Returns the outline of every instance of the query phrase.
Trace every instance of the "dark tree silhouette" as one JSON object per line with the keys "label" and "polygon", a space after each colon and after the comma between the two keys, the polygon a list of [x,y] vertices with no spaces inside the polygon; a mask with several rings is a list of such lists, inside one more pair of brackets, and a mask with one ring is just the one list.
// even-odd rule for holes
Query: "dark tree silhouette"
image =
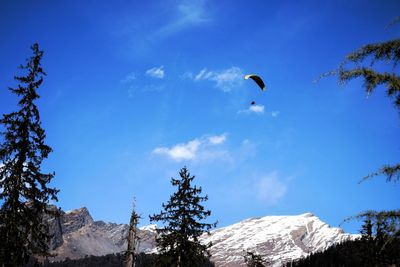
{"label": "dark tree silhouette", "polygon": [[[368,44],[347,55],[345,60],[341,63],[337,69],[322,75],[322,76],[333,75],[337,76],[340,84],[344,84],[351,80],[358,78],[362,78],[364,82],[364,86],[368,96],[379,86],[385,86],[387,96],[394,99],[394,105],[396,109],[400,110],[400,77],[397,69],[400,58],[400,39],[391,40],[372,44]],[[364,180],[377,175],[385,175],[388,181],[396,180],[400,180],[400,164],[384,165],[378,170],[364,177]],[[372,68],[379,62],[385,63],[385,68]],[[392,23],[397,23],[400,21],[399,17]],[[386,69],[386,71],[381,71],[377,69]]]}
{"label": "dark tree silhouette", "polygon": [[131,215],[129,228],[127,240],[127,250],[125,254],[125,267],[135,267],[137,250],[139,240],[137,227],[140,216],[136,213],[135,206],[135,199],[133,202],[133,206]]}
{"label": "dark tree silhouette", "polygon": [[180,170],[180,179],[171,178],[172,185],[177,187],[177,191],[172,195],[167,203],[162,205],[163,211],[156,215],[150,216],[150,220],[154,222],[160,221],[164,222],[165,227],[157,231],[159,235],[156,240],[160,254],[159,263],[162,266],[192,267],[202,266],[210,256],[207,250],[212,244],[201,244],[198,238],[204,233],[216,226],[216,223],[207,223],[201,222],[211,215],[211,211],[205,210],[201,203],[208,200],[207,196],[200,196],[202,191],[201,187],[193,186],[192,183],[195,177],[190,175],[189,171],[185,167]]}
{"label": "dark tree silhouette", "polygon": [[[59,262],[49,262],[48,260],[43,263],[39,263],[36,259],[32,259],[25,267],[124,267],[124,255],[120,254],[109,254],[102,256],[87,256],[83,258],[79,259],[70,259],[68,258],[63,261]],[[135,267],[150,267],[155,266],[158,255],[152,254],[138,253],[136,257],[135,262]],[[214,265],[208,261],[201,267],[214,267]]]}
{"label": "dark tree silhouette", "polygon": [[350,267],[379,267],[400,266],[400,238],[393,239],[387,245],[386,249],[382,250],[378,242],[387,242],[390,239],[385,239],[384,235],[380,236],[378,241],[377,241],[375,237],[364,235],[360,238],[355,240],[348,240],[341,243],[332,245],[324,251],[314,253],[304,258],[299,259],[295,261],[286,263],[284,266],[289,267],[318,267],[322,266],[333,267],[339,266]]}
{"label": "dark tree silhouette", "polygon": [[15,76],[15,80],[20,84],[15,88],[8,88],[11,92],[17,95],[19,99],[19,110],[8,114],[4,114],[0,121],[5,130],[1,134],[3,138],[0,145],[0,200],[1,204],[0,215],[0,262],[4,266],[20,266],[27,261],[30,255],[48,256],[48,242],[50,238],[47,225],[43,220],[43,215],[51,213],[46,207],[50,199],[57,200],[56,194],[58,190],[48,187],[48,184],[54,176],[54,173],[45,174],[41,172],[41,163],[46,158],[52,150],[45,142],[45,132],[41,127],[39,111],[34,101],[39,98],[37,91],[43,81],[44,72],[41,66],[43,51],[39,50],[38,44],[34,44],[31,48],[34,55],[27,59],[26,64],[19,67],[28,73],[24,76]]}
{"label": "dark tree silhouette", "polygon": [[[395,108],[400,111],[400,78],[398,70],[398,65],[400,58],[400,39],[395,39],[378,43],[368,44],[347,55],[345,60],[341,63],[337,69],[321,76],[332,75],[337,75],[340,84],[344,84],[349,81],[358,78],[362,78],[368,97],[377,87],[381,86],[385,88],[387,96],[393,99]],[[398,209],[393,211],[369,211],[361,213],[351,218],[359,219],[363,218],[365,222],[363,230],[372,225],[376,227],[384,225],[390,226],[390,230],[385,233],[391,235],[391,239],[382,244],[381,249],[385,249],[386,244],[400,235],[400,213]],[[396,181],[400,180],[400,163],[395,164],[388,164],[383,166],[378,170],[365,176],[362,181],[378,175],[382,175],[386,176],[387,181]],[[400,22],[400,16],[392,22],[391,26]],[[385,63],[385,65],[376,65],[379,63]],[[379,233],[378,229],[375,234]]]}
{"label": "dark tree silhouette", "polygon": [[252,252],[248,251],[244,257],[245,259],[245,261],[248,267],[264,267],[270,262],[268,262],[262,258],[262,256],[254,252]]}

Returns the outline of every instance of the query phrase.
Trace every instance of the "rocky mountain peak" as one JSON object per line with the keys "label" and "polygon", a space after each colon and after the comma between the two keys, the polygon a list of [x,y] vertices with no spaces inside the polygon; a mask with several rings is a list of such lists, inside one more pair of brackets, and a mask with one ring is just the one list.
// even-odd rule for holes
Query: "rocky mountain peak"
{"label": "rocky mountain peak", "polygon": [[94,223],[94,221],[86,207],[82,207],[82,208],[71,210],[64,213],[62,217],[63,233],[66,234],[73,232],[74,232],[87,225],[90,225]]}

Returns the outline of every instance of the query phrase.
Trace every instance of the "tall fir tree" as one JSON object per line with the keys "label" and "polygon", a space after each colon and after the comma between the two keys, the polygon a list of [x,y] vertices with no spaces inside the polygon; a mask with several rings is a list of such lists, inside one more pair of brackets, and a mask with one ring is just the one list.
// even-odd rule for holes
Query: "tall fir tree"
{"label": "tall fir tree", "polygon": [[172,195],[167,203],[162,203],[163,211],[156,215],[150,216],[151,222],[163,221],[165,227],[158,230],[158,236],[156,240],[160,255],[159,265],[173,267],[192,267],[201,266],[206,263],[210,255],[207,250],[212,244],[200,244],[199,237],[204,233],[216,226],[216,223],[201,222],[211,215],[211,211],[204,208],[201,203],[208,200],[208,196],[200,196],[202,191],[201,187],[193,186],[192,183],[195,177],[190,175],[189,170],[185,167],[180,170],[180,179],[171,178],[171,184],[177,188],[177,191]]}
{"label": "tall fir tree", "polygon": [[52,150],[45,142],[45,132],[41,126],[39,111],[35,102],[39,97],[37,90],[43,82],[44,71],[41,66],[43,52],[39,48],[38,43],[31,46],[33,54],[20,69],[27,72],[25,76],[15,76],[14,79],[20,84],[15,88],[8,88],[11,92],[17,95],[19,99],[19,110],[8,114],[4,114],[0,121],[4,129],[0,146],[0,201],[1,205],[0,212],[0,263],[4,266],[22,266],[30,256],[35,255],[48,256],[48,242],[50,238],[47,225],[43,220],[43,215],[51,213],[46,207],[50,200],[57,200],[56,194],[58,190],[48,187],[48,184],[54,176],[54,173],[41,173],[41,162],[46,158]]}

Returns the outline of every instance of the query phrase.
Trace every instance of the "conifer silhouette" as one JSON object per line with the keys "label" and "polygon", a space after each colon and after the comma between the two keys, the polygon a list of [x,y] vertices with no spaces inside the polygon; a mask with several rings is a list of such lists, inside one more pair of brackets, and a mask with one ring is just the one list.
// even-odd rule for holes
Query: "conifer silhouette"
{"label": "conifer silhouette", "polygon": [[210,255],[207,250],[212,244],[200,244],[199,237],[204,233],[216,226],[216,223],[209,223],[201,222],[211,215],[211,211],[205,210],[201,203],[208,200],[207,196],[200,196],[202,191],[201,187],[193,186],[192,183],[195,177],[190,175],[189,170],[185,167],[180,170],[180,179],[171,178],[171,184],[177,188],[177,190],[166,204],[162,203],[163,211],[156,215],[150,216],[150,220],[154,222],[160,221],[164,222],[165,227],[157,230],[159,235],[156,240],[160,254],[159,265],[163,266],[190,267],[201,266],[206,263]]}
{"label": "conifer silhouette", "polygon": [[20,84],[15,88],[8,89],[19,98],[19,110],[5,115],[0,119],[0,123],[4,128],[0,145],[0,201],[1,205],[0,212],[0,263],[4,266],[20,266],[26,262],[31,255],[37,255],[48,256],[48,242],[50,238],[47,224],[42,220],[45,214],[55,215],[46,207],[50,200],[57,200],[57,189],[48,187],[48,184],[54,176],[54,173],[42,174],[41,167],[42,162],[52,150],[45,142],[46,133],[41,126],[39,111],[34,101],[39,98],[37,91],[43,81],[44,72],[41,66],[43,52],[39,48],[38,43],[31,46],[33,54],[24,65],[19,68],[28,73],[24,76],[15,76],[14,79]]}

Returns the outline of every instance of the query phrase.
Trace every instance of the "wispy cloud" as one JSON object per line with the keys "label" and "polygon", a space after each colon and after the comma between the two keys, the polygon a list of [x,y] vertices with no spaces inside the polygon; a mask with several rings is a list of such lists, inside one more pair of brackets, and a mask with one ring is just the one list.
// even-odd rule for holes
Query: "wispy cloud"
{"label": "wispy cloud", "polygon": [[261,177],[256,184],[256,188],[257,196],[258,200],[262,202],[266,205],[273,205],[278,203],[285,195],[287,191],[287,181],[283,181],[279,176],[277,170],[266,175]]}
{"label": "wispy cloud", "polygon": [[260,114],[264,114],[265,107],[263,106],[265,105],[258,104],[254,104],[256,105],[252,105],[247,109],[243,110],[239,110],[238,112],[239,114],[242,113],[250,114],[251,113]]}
{"label": "wispy cloud", "polygon": [[152,152],[155,154],[168,156],[170,158],[174,160],[179,162],[185,160],[192,160],[196,158],[201,143],[199,139],[195,139],[185,143],[183,143],[175,145],[170,148],[166,147],[159,147],[155,148]]}
{"label": "wispy cloud", "polygon": [[215,145],[217,144],[221,144],[225,142],[226,140],[226,134],[221,134],[223,135],[218,135],[209,137],[208,140],[210,143]]}
{"label": "wispy cloud", "polygon": [[194,76],[193,72],[187,71],[181,75],[180,78],[183,79],[187,79],[191,80],[195,77]]}
{"label": "wispy cloud", "polygon": [[161,79],[163,79],[165,76],[164,66],[159,66],[161,67],[154,67],[150,69],[147,70],[145,74],[150,77]]}
{"label": "wispy cloud", "polygon": [[257,152],[257,145],[248,139],[244,139],[241,144],[240,149],[240,154],[239,154],[241,159],[246,159],[250,157],[255,156]]}
{"label": "wispy cloud", "polygon": [[236,113],[241,114],[260,114],[258,115],[265,114],[269,115],[272,117],[276,118],[279,114],[281,112],[277,111],[273,111],[267,112],[265,110],[265,106],[261,104],[253,104],[255,105],[250,105],[249,108],[241,110],[240,110]]}
{"label": "wispy cloud", "polygon": [[195,81],[210,81],[215,82],[215,86],[225,92],[230,92],[233,88],[237,87],[242,83],[244,74],[243,74],[242,70],[238,67],[233,66],[233,67],[226,69],[218,71],[210,71],[205,68],[195,75],[188,73],[184,74],[185,77],[191,78]]}
{"label": "wispy cloud", "polygon": [[183,0],[178,6],[178,10],[180,14],[179,22],[181,21],[187,23],[202,23],[210,20],[210,19],[206,14],[206,0]]}
{"label": "wispy cloud", "polygon": [[279,111],[272,111],[271,114],[272,117],[277,117],[279,115]]}
{"label": "wispy cloud", "polygon": [[[123,88],[127,90],[128,96],[130,98],[134,97],[136,92],[154,92],[161,91],[165,88],[165,84],[160,83],[165,76],[164,66],[156,67],[147,70],[144,73],[143,71],[137,72],[131,72],[121,79],[120,83]],[[147,81],[144,85],[143,79],[144,76],[148,76],[157,80]]]}
{"label": "wispy cloud", "polygon": [[182,0],[176,7],[175,14],[174,18],[156,32],[155,36],[165,36],[173,34],[186,29],[193,26],[197,26],[211,21],[210,12],[207,12],[206,6],[207,2],[206,0]]}
{"label": "wispy cloud", "polygon": [[134,81],[134,79],[135,81],[137,77],[135,73],[133,72],[130,73],[120,80],[121,83],[124,84],[130,83]]}
{"label": "wispy cloud", "polygon": [[260,105],[256,104],[255,105],[251,105],[249,109],[250,111],[255,113],[260,114],[264,113],[264,105]]}
{"label": "wispy cloud", "polygon": [[226,141],[226,134],[212,136],[196,138],[186,143],[181,143],[168,147],[163,146],[153,149],[152,154],[158,155],[165,156],[175,161],[179,162],[187,160],[189,161],[194,160],[205,160],[217,157],[227,153],[226,151],[216,150],[215,147],[222,144]]}

